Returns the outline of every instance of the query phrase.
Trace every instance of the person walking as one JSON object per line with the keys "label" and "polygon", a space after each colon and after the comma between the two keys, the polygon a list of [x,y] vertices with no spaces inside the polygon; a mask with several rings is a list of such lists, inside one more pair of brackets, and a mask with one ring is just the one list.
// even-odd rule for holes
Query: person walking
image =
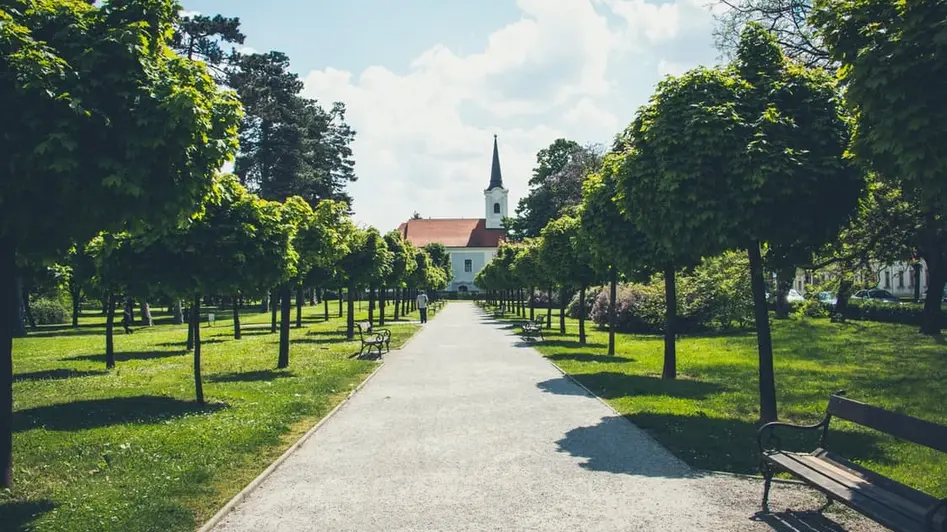
{"label": "person walking", "polygon": [[419,310],[421,323],[423,324],[427,322],[427,311],[428,297],[425,292],[421,291],[417,297],[417,306]]}
{"label": "person walking", "polygon": [[134,331],[129,327],[132,325],[133,319],[131,304],[128,300],[124,304],[122,324],[123,325],[125,334],[130,334]]}

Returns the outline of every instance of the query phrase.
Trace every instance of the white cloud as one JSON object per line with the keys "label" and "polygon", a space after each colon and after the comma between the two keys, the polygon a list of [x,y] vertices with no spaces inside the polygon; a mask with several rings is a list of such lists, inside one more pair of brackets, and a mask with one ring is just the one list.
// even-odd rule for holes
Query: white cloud
{"label": "white cloud", "polygon": [[328,67],[305,75],[306,95],[324,102],[343,101],[348,107],[348,120],[358,132],[354,147],[359,181],[350,187],[357,219],[387,232],[416,211],[427,217],[483,217],[482,191],[489,179],[493,133],[498,134],[505,186],[511,190],[511,212],[525,191],[537,151],[561,136],[581,142],[607,142],[632,116],[628,113],[644,102],[662,73],[678,73],[707,57],[711,17],[696,0],[653,2],[641,0],[517,0],[522,18],[494,31],[481,51],[463,55],[437,43],[409,62],[409,71],[401,75],[380,64],[355,73]]}

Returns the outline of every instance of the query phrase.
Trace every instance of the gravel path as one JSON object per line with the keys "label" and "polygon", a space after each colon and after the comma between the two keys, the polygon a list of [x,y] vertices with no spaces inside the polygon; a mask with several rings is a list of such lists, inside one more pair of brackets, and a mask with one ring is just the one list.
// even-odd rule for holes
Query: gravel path
{"label": "gravel path", "polygon": [[689,468],[640,430],[567,379],[533,349],[514,346],[518,339],[467,303],[450,303],[401,351],[392,352],[376,376],[214,529],[218,532],[317,531],[567,531],[880,530],[848,513],[806,514],[822,502],[808,490],[785,484],[774,485],[773,508],[796,508],[761,520],[753,519],[761,491],[760,481],[699,473]]}

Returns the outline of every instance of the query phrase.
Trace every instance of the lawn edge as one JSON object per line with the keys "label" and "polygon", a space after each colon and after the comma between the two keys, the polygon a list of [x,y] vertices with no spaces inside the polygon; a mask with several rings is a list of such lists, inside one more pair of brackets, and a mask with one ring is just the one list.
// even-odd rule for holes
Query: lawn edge
{"label": "lawn edge", "polygon": [[[275,470],[293,454],[343,407],[357,393],[377,375],[385,365],[383,360],[378,366],[336,406],[295,442],[281,455],[245,487],[232,498],[216,513],[197,530],[197,532],[209,532],[228,516],[236,507],[240,503],[265,481]],[[416,333],[398,349],[403,349],[416,335]]]}
{"label": "lawn edge", "polygon": [[[651,435],[648,431],[638,426],[625,415],[620,412],[602,398],[598,396],[576,378],[572,375],[564,370],[553,361],[533,346],[532,349],[542,357],[547,362],[564,376],[580,388],[589,396],[595,399],[604,405],[610,410],[640,431],[655,444],[663,449],[670,455],[690,469],[701,474],[725,476],[750,480],[763,481],[762,476],[703,469],[692,466],[672,452]],[[773,483],[796,485],[805,485],[805,483],[794,479],[790,479],[772,478]]]}

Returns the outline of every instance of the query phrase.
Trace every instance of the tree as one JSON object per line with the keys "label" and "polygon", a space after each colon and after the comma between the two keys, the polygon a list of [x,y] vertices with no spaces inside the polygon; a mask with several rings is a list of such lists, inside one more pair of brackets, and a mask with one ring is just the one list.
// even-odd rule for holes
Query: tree
{"label": "tree", "polygon": [[78,327],[78,321],[83,294],[88,294],[92,288],[92,281],[95,274],[95,265],[94,258],[87,248],[87,243],[73,245],[67,253],[66,264],[68,271],[67,287],[69,292],[72,305],[72,324],[74,328]]}
{"label": "tree", "polygon": [[[707,256],[737,248],[748,250],[753,288],[760,361],[761,420],[768,421],[777,418],[771,341],[762,265],[761,244],[813,251],[832,238],[851,217],[865,181],[844,156],[850,132],[833,81],[824,71],[807,69],[785,59],[773,37],[757,24],[749,24],[744,32],[737,60],[727,70],[699,68],[662,82],[649,105],[640,110],[628,133],[637,154],[626,190],[636,209],[633,216],[647,236],[667,250]],[[812,216],[793,216],[801,210]]]}
{"label": "tree", "polygon": [[[170,53],[169,38],[178,10],[172,0],[144,0],[140,2],[15,2],[0,9],[0,116],[5,117],[0,126],[0,271],[12,272],[17,254],[58,257],[74,242],[85,242],[104,229],[118,229],[148,220],[160,223],[175,221],[197,205],[210,186],[212,174],[234,153],[240,104],[230,95],[219,91],[203,66]],[[3,486],[11,484],[12,414],[11,305],[1,305],[0,316],[0,469],[4,470]],[[15,286],[10,278],[0,280],[0,301],[12,301]]]}
{"label": "tree", "polygon": [[[542,233],[542,242],[540,250],[540,256],[543,266],[552,278],[557,279],[562,285],[579,287],[579,341],[583,346],[586,342],[585,325],[585,294],[588,287],[600,279],[598,273],[592,266],[592,260],[589,248],[582,238],[579,218],[565,215],[547,224]],[[560,316],[560,328],[564,333],[564,311]],[[566,303],[563,298],[561,305],[563,311]]]}
{"label": "tree", "polygon": [[348,340],[354,339],[354,304],[356,291],[384,278],[390,270],[392,260],[391,253],[387,248],[384,239],[375,227],[366,229],[358,229],[353,232],[349,245],[348,253],[343,256],[340,262],[340,271],[344,274],[348,292],[347,335]]}
{"label": "tree", "polygon": [[203,60],[214,74],[218,81],[224,81],[226,77],[226,65],[233,62],[237,54],[232,48],[230,54],[226,53],[223,47],[223,43],[235,44],[244,44],[245,36],[240,30],[240,18],[229,18],[218,15],[211,17],[203,15],[182,16],[175,27],[172,43],[173,48],[189,60]]}
{"label": "tree", "polygon": [[608,278],[610,287],[609,310],[609,332],[608,355],[615,355],[616,304],[617,286],[620,272],[630,279],[642,278],[650,273],[646,266],[650,259],[645,237],[632,221],[625,217],[616,201],[618,194],[618,178],[625,156],[618,150],[605,156],[599,171],[588,176],[583,185],[583,200],[579,212],[580,227],[584,242],[588,246],[593,267]]}
{"label": "tree", "polygon": [[[938,96],[947,88],[946,68],[940,59],[947,50],[947,43],[933,27],[947,19],[947,6],[939,2],[884,2],[876,0],[849,0],[834,2],[816,0],[810,21],[817,29],[832,59],[842,65],[839,76],[846,89],[846,100],[855,118],[853,149],[856,156],[883,179],[902,190],[903,198],[917,206],[926,226],[935,232],[944,230],[943,216],[947,209],[947,161],[943,160],[940,150],[947,138],[943,120],[947,115]],[[926,256],[930,276],[921,333],[940,334],[941,301],[947,274],[947,253],[941,252]]]}
{"label": "tree", "polygon": [[323,200],[317,204],[310,217],[302,222],[297,231],[293,244],[299,255],[297,287],[297,327],[301,326],[302,288],[307,280],[317,282],[319,287],[324,287],[329,281],[339,260],[348,252],[348,237],[355,228],[348,216],[348,206],[342,202],[331,200]]}
{"label": "tree", "polygon": [[554,141],[550,146],[539,151],[537,155],[537,164],[529,181],[530,191],[518,203],[515,217],[508,221],[508,229],[513,240],[521,240],[527,237],[537,237],[546,224],[564,214],[579,204],[582,198],[582,184],[585,176],[599,167],[601,163],[600,149],[596,146],[582,146],[574,141],[561,138]]}
{"label": "tree", "polygon": [[813,27],[808,24],[807,20],[812,10],[812,0],[718,0],[725,8],[721,13],[715,16],[717,23],[714,32],[717,47],[731,59],[736,56],[743,30],[748,23],[754,22],[762,24],[767,30],[773,34],[786,56],[801,63],[807,67],[833,70],[838,66],[830,57],[821,39]]}
{"label": "tree", "polygon": [[[425,245],[424,248],[429,255],[433,265],[443,271],[444,287],[453,279],[453,269],[450,254],[444,245],[436,242]],[[434,289],[432,285],[431,289]]]}
{"label": "tree", "polygon": [[[394,289],[395,293],[394,316],[395,321],[399,319],[403,292],[417,267],[415,258],[416,250],[410,242],[404,239],[400,231],[394,230],[384,236],[388,250],[392,253],[392,266],[390,276],[386,281],[385,285]],[[384,322],[384,311],[382,311],[382,325]]]}

